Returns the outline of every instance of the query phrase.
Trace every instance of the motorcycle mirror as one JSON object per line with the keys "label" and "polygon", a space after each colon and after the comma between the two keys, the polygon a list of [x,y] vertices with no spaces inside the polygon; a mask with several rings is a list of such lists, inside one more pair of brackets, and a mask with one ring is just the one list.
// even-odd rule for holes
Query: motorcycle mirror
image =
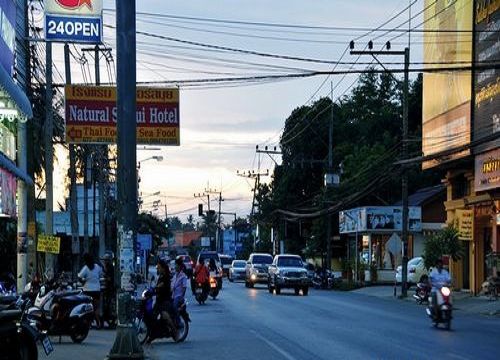
{"label": "motorcycle mirror", "polygon": [[40,295],[42,298],[45,294],[46,290],[45,286],[42,286],[40,289]]}

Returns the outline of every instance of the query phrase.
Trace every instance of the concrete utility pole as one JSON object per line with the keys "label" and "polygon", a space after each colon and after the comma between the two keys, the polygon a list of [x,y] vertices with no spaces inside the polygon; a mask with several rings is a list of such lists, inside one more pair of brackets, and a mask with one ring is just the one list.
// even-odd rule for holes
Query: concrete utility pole
{"label": "concrete utility pole", "polygon": [[[28,185],[22,180],[17,180],[17,187],[18,214],[17,229],[17,289],[24,289],[28,279],[28,236],[27,232],[28,228]],[[20,56],[17,61],[24,62],[25,68],[25,80],[22,85],[23,89],[27,92],[29,91],[31,74],[30,67],[30,61],[29,42],[24,40],[27,36],[28,30],[28,19],[27,14],[28,10],[28,6],[26,2],[18,3],[18,7],[20,4],[22,8],[22,20],[23,26],[17,35],[22,39],[23,49],[19,50]],[[17,164],[20,170],[27,174],[27,127],[25,122],[17,121],[17,147],[18,151],[17,156]]]}
{"label": "concrete utility pole", "polygon": [[[331,83],[331,117],[329,125],[329,138],[328,161],[328,167],[327,174],[331,174],[333,170],[333,131],[334,113],[334,109],[333,105],[334,101],[333,96],[333,83]],[[331,244],[331,214],[326,214],[327,228],[327,241],[326,268],[331,271],[331,257],[332,253]],[[330,184],[326,183],[325,185],[327,186]],[[326,196],[326,190],[325,193]]]}
{"label": "concrete utility pole", "polygon": [[[76,183],[76,157],[75,144],[69,144],[69,155],[70,195],[70,218],[71,230],[73,262],[73,272],[76,276],[81,265],[79,260],[80,248],[78,212],[77,188]],[[71,85],[71,72],[70,55],[69,44],[64,44],[65,75],[66,85]]]}
{"label": "concrete utility pole", "polygon": [[[52,68],[52,42],[46,42],[46,77],[45,100],[45,173],[45,187],[46,193],[45,214],[46,218],[45,231],[46,235],[53,235],[53,145],[52,141],[53,131],[53,111]],[[55,275],[55,256],[49,253],[45,253],[45,268],[47,273],[53,276]]]}
{"label": "concrete utility pole", "polygon": [[222,196],[222,192],[220,191],[215,190],[207,188],[206,190],[205,188],[205,194],[209,195],[210,194],[217,194],[219,195],[218,204],[218,220],[217,231],[215,235],[215,249],[216,251],[220,251],[221,237],[221,202],[223,201]]}
{"label": "concrete utility pole", "polygon": [[144,359],[143,350],[138,340],[133,324],[134,304],[131,293],[135,287],[130,280],[134,272],[135,256],[135,246],[137,210],[136,131],[137,126],[136,117],[136,9],[135,0],[116,0],[116,29],[117,51],[117,119],[117,138],[118,160],[117,174],[118,196],[118,257],[119,264],[116,278],[120,283],[120,290],[118,296],[118,326],[115,341],[109,355],[111,359],[134,358],[139,359]]}
{"label": "concrete utility pole", "polygon": [[[354,51],[354,43],[352,40],[350,44],[351,51],[351,55],[370,55],[382,66],[384,65],[377,59],[376,55],[395,55],[404,56],[404,71],[403,94],[403,98],[402,149],[401,155],[403,159],[408,159],[408,107],[409,85],[409,71],[410,51],[407,46],[403,51],[390,51],[391,46],[390,41],[386,43],[386,50],[372,51],[373,43],[370,41],[368,45],[369,50],[365,51]],[[402,179],[402,229],[401,234],[403,258],[402,261],[402,297],[407,297],[407,275],[408,253],[408,179],[407,168],[403,164]]]}

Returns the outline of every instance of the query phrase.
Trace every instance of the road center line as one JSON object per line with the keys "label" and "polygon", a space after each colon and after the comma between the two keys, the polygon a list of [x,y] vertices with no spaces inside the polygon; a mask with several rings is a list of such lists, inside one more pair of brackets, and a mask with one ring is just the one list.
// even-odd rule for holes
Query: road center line
{"label": "road center line", "polygon": [[271,342],[254,330],[250,330],[254,335],[263,341],[279,353],[288,360],[296,360],[296,358],[291,355],[287,352],[278,346]]}

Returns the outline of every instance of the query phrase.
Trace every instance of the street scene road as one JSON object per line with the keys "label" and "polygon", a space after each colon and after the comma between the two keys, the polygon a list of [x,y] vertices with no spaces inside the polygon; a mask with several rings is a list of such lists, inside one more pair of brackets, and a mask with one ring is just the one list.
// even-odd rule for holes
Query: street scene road
{"label": "street scene road", "polygon": [[285,291],[279,296],[269,294],[265,286],[258,286],[252,289],[246,289],[242,283],[225,283],[220,297],[201,306],[188,296],[189,309],[192,320],[189,336],[185,343],[176,344],[171,341],[155,341],[151,346],[152,353],[161,358],[177,359],[196,358],[227,359],[282,359],[287,360],[310,359],[426,359],[434,358],[459,359],[497,359],[500,336],[500,322],[498,317],[480,317],[464,313],[459,309],[455,312],[451,331],[433,328],[423,307],[410,302],[383,299],[350,292],[310,290],[309,296],[295,296],[292,291]]}

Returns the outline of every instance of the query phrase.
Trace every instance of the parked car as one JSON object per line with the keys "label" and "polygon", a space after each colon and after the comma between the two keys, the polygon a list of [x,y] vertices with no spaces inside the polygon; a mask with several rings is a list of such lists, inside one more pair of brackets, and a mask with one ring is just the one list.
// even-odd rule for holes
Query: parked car
{"label": "parked car", "polygon": [[268,280],[268,269],[269,265],[273,262],[273,258],[270,254],[262,253],[252,253],[249,258],[246,264],[245,271],[245,287],[252,287],[258,283],[267,284]]}
{"label": "parked car", "polygon": [[193,274],[193,262],[189,255],[178,255],[177,258],[182,258],[185,268],[185,274],[189,277],[191,277]]}
{"label": "parked car", "polygon": [[304,296],[308,295],[309,286],[311,285],[311,280],[308,278],[307,271],[304,267],[301,257],[297,255],[285,254],[275,256],[273,263],[269,266],[268,289],[270,293],[276,292],[277,296],[281,293],[281,289],[286,288],[290,288],[294,289],[296,295],[299,295],[301,289]]}
{"label": "parked car", "polygon": [[312,280],[314,277],[316,273],[314,264],[312,264],[307,262],[305,263],[304,264],[304,268],[306,269],[308,278]]}
{"label": "parked car", "polygon": [[229,270],[231,266],[233,259],[233,257],[228,255],[220,254],[219,253],[219,257],[221,262],[223,273],[224,275],[229,277]]}
{"label": "parked car", "polygon": [[[428,269],[425,268],[424,261],[422,257],[416,257],[409,260],[407,270],[407,279],[408,283],[412,284],[416,284],[421,281],[422,276],[428,276]],[[396,268],[396,282],[401,284],[402,280],[402,267],[401,265]]]}
{"label": "parked car", "polygon": [[230,282],[232,282],[236,280],[245,280],[245,273],[246,261],[242,260],[233,260],[231,265],[229,269],[229,272],[228,277]]}

